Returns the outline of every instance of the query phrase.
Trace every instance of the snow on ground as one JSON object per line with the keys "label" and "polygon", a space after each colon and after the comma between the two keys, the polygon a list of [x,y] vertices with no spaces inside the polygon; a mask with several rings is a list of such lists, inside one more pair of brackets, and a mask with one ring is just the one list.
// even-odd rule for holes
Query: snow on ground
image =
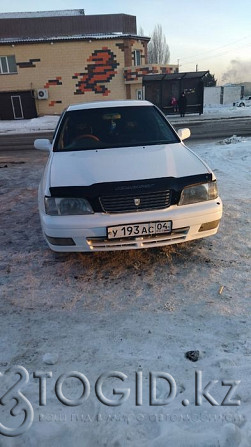
{"label": "snow on ground", "polygon": [[[0,370],[3,374],[12,365],[21,365],[27,369],[30,375],[29,383],[21,389],[34,408],[34,420],[30,429],[15,438],[0,436],[0,445],[7,446],[96,447],[251,447],[251,388],[250,377],[251,355],[250,294],[249,282],[250,274],[250,204],[248,197],[251,189],[250,170],[250,154],[251,138],[233,137],[223,141],[186,143],[213,168],[217,176],[225,213],[218,234],[208,239],[159,249],[87,254],[57,254],[50,252],[42,238],[37,209],[37,186],[48,155],[40,151],[12,152],[0,153],[1,214],[0,247],[1,294],[0,307]],[[90,382],[90,397],[79,406],[68,406],[59,401],[55,392],[55,383],[59,376],[70,371],[82,372]],[[167,405],[149,405],[149,373],[154,371],[169,373],[173,377],[172,390],[176,382],[176,393]],[[117,378],[106,379],[103,391],[111,400],[117,401],[120,396],[112,393],[112,388],[130,389],[130,396],[121,406],[108,406],[100,402],[95,393],[95,383],[100,375],[109,371],[119,371],[127,376],[124,382]],[[213,405],[204,396],[200,405],[196,405],[195,378],[196,372],[202,375],[202,389],[211,381],[208,391],[219,405]],[[47,379],[46,406],[39,405],[39,390],[38,379],[32,377],[34,371],[51,372],[53,377]],[[78,379],[68,378],[63,387],[64,395],[71,399],[79,397],[84,390]],[[13,407],[10,403],[0,409],[1,423],[10,426],[18,426],[23,419],[20,415],[18,421],[8,412]],[[168,398],[170,387],[166,380],[160,378],[157,382],[157,398]],[[142,372],[142,405],[136,405],[135,372]],[[10,374],[2,377],[1,395],[17,380]],[[230,399],[235,406],[222,403],[232,381],[236,381],[236,389]],[[198,360],[194,362],[185,356],[188,351],[197,351]]]}
{"label": "snow on ground", "polygon": [[41,131],[42,132],[46,130],[54,130],[58,121],[59,117],[60,116],[54,115],[45,116],[31,119],[21,120],[0,120],[0,135],[3,134],[24,133],[37,132]]}

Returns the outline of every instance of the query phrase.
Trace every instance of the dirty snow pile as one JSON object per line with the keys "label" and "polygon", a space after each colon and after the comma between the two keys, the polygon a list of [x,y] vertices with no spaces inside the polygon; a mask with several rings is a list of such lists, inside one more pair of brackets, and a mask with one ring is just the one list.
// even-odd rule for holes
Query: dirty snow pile
{"label": "dirty snow pile", "polygon": [[228,138],[222,139],[224,140],[219,141],[219,144],[236,144],[242,142],[243,142],[246,140],[242,137],[240,137],[236,135],[234,135]]}

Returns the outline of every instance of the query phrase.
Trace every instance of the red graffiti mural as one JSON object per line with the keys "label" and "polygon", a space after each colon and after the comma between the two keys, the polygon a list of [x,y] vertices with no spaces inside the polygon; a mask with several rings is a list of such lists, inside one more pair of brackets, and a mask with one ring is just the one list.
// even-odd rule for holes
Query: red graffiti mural
{"label": "red graffiti mural", "polygon": [[76,90],[73,94],[83,94],[86,92],[94,92],[97,94],[101,94],[104,96],[109,96],[110,90],[104,85],[110,82],[117,73],[116,69],[119,64],[116,60],[115,54],[111,50],[106,47],[103,47],[102,50],[95,50],[92,54],[88,59],[89,64],[86,66],[87,73],[75,73],[72,79],[80,79],[76,85]]}

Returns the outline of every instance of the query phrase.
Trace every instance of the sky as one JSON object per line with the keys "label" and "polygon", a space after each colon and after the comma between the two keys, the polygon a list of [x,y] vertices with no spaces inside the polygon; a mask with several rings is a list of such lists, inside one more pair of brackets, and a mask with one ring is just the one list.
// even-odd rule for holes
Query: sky
{"label": "sky", "polygon": [[161,24],[170,52],[170,64],[179,64],[179,71],[210,70],[210,73],[215,75],[218,85],[238,82],[251,81],[251,0],[180,0],[176,1],[170,0],[120,0],[119,2],[112,0],[59,0],[39,2],[35,0],[11,0],[10,3],[1,2],[0,13],[9,12],[44,11],[68,9],[84,9],[86,15],[123,13],[137,16],[137,29],[143,29],[144,35],[150,37],[156,24]]}

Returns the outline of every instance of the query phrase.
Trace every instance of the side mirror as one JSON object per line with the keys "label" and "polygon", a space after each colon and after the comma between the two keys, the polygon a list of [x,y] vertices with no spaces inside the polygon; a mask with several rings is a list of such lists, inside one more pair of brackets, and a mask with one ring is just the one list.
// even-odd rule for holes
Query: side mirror
{"label": "side mirror", "polygon": [[178,131],[177,132],[179,137],[182,141],[190,137],[191,133],[191,132],[189,128],[181,128],[183,129],[178,129]]}
{"label": "side mirror", "polygon": [[46,151],[50,152],[52,148],[52,145],[49,139],[36,139],[34,142],[34,147],[39,150]]}

